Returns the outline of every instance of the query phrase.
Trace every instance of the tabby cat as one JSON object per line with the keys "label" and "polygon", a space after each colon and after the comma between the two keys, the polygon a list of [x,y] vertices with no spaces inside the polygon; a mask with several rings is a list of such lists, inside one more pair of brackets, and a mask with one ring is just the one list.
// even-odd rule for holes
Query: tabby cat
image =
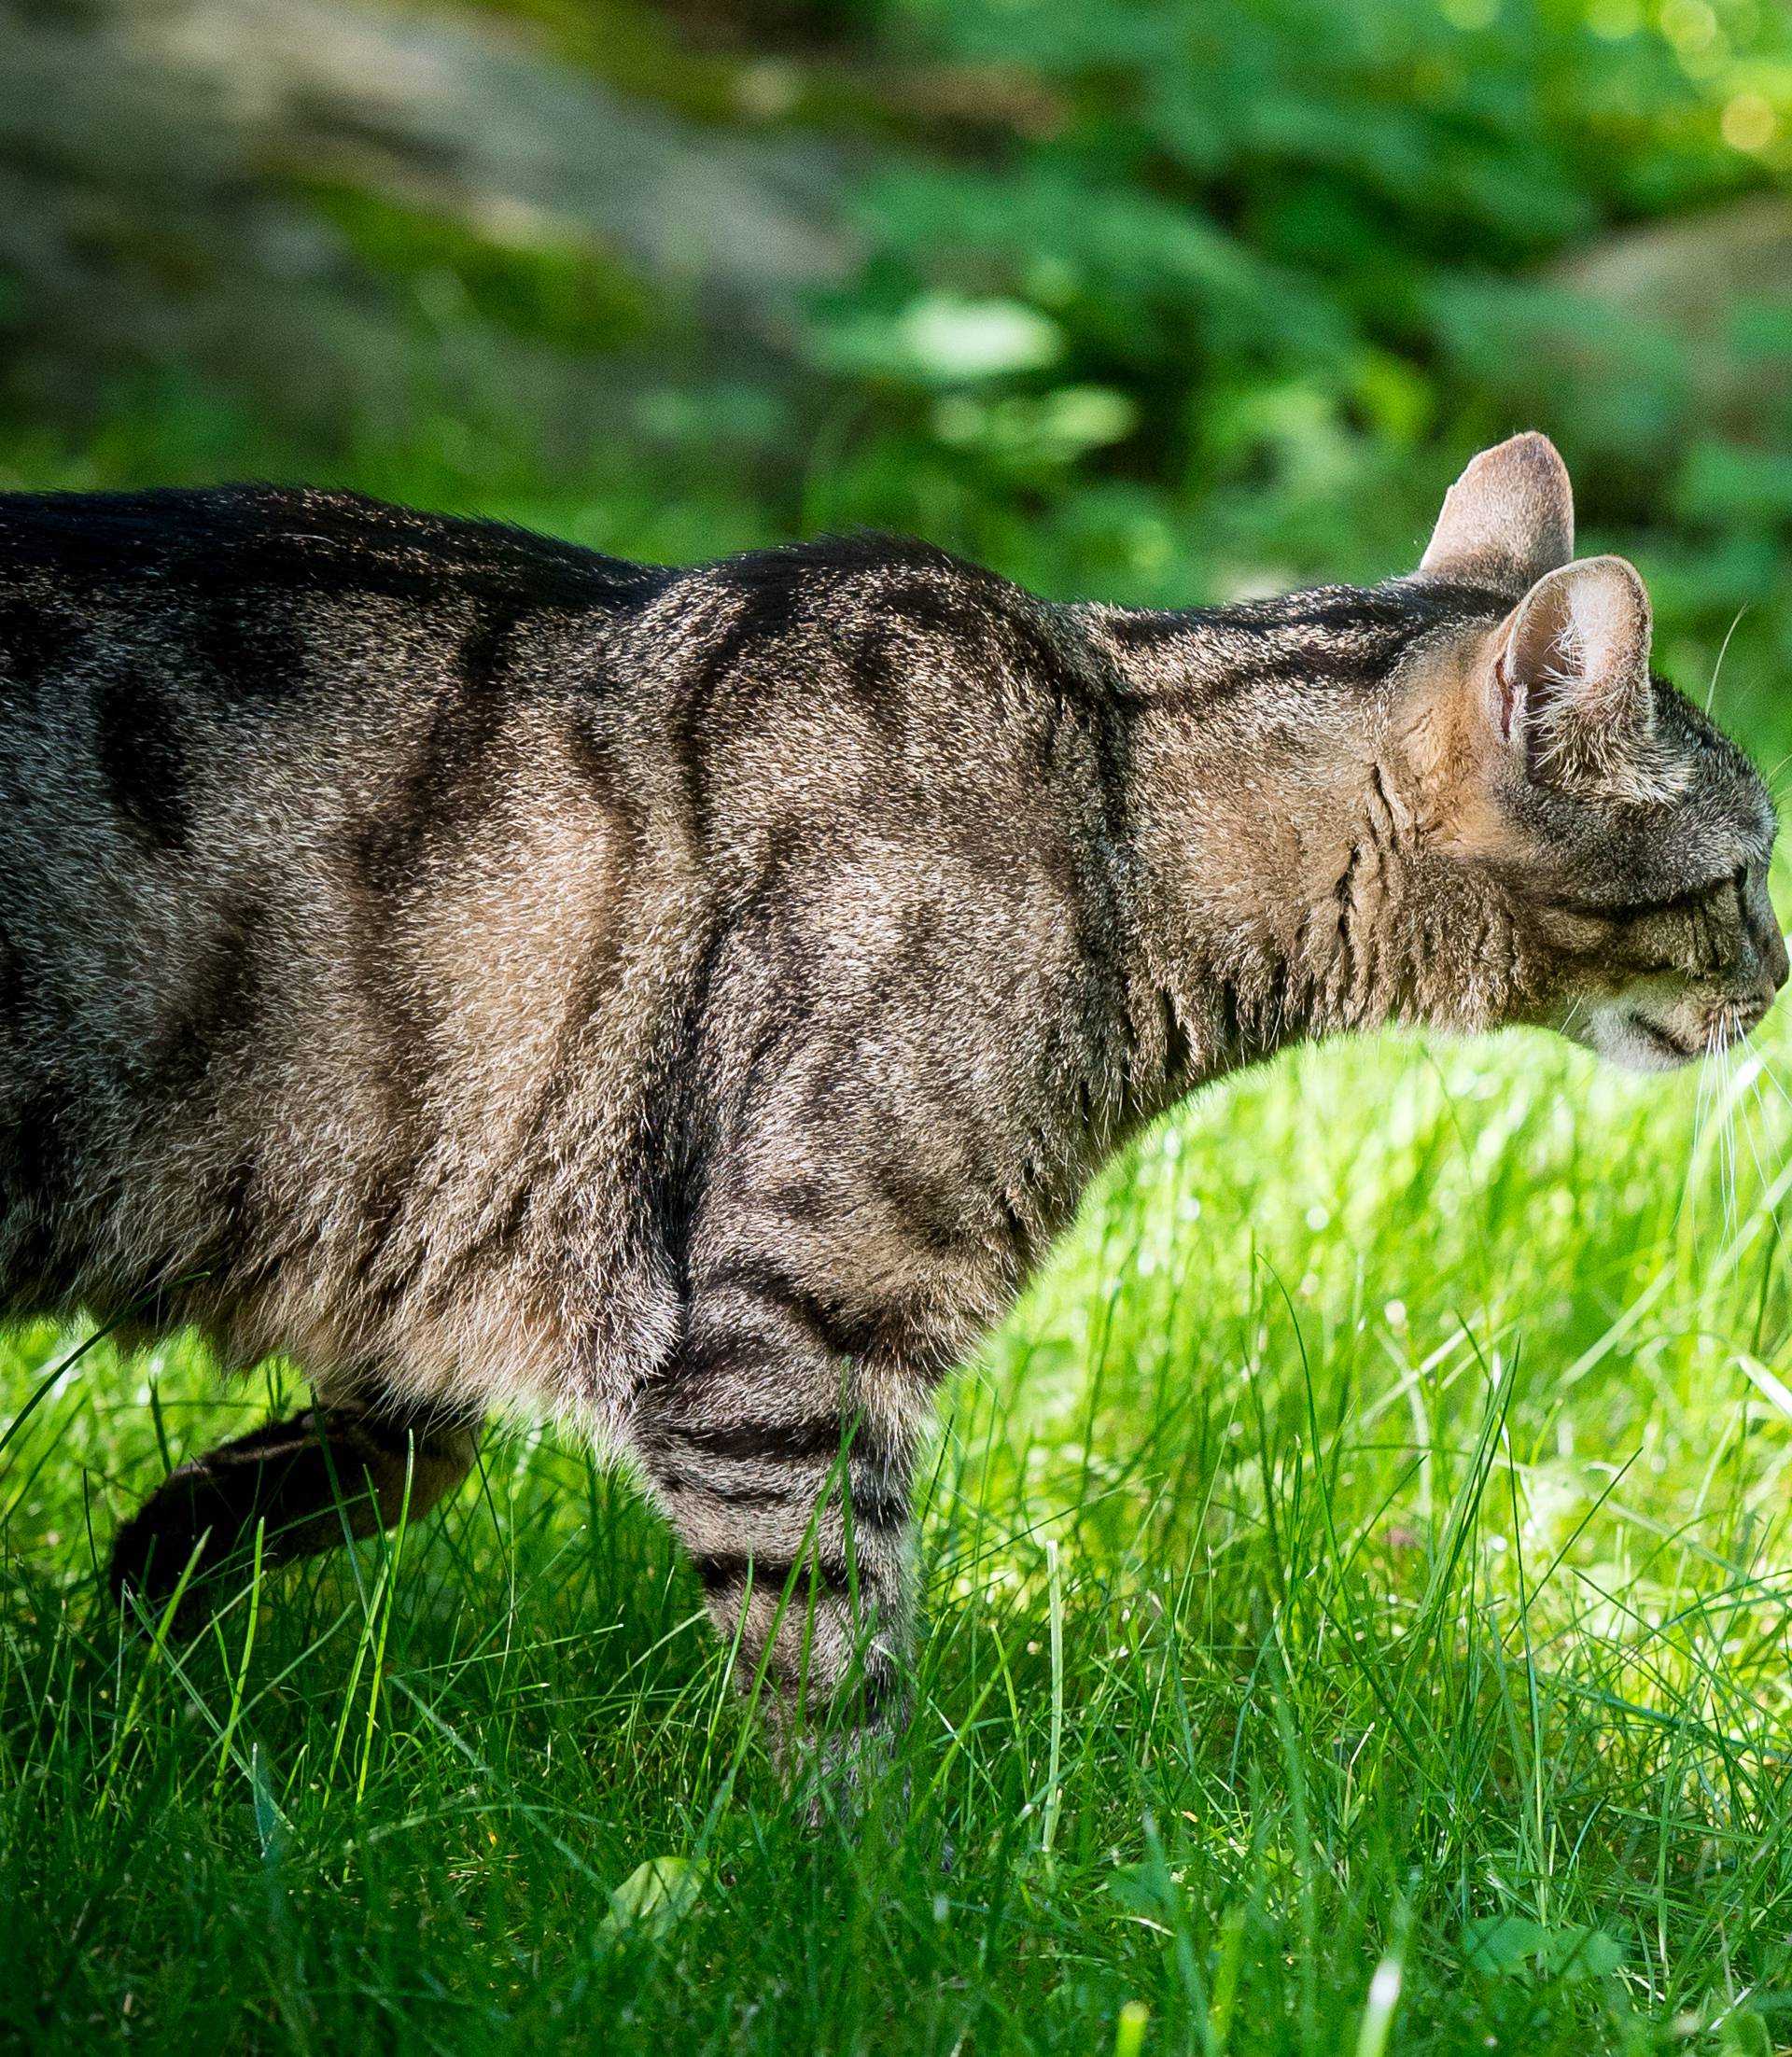
{"label": "tabby cat", "polygon": [[1451,491],[1418,571],[1379,585],[1172,613],[1049,603],[928,546],[873,538],[791,545],[688,570],[625,564],[503,526],[416,514],[340,493],[265,488],[0,499],[0,1294],[7,1309],[200,1329],[230,1365],[287,1352],[309,1378],[315,1406],[182,1463],[121,1528],[111,1578],[150,1608],[237,1568],[259,1525],[272,1562],[421,1513],[465,1476],[490,1410],[558,1414],[637,1467],[688,1550],[716,1621],[801,1722],[830,1702],[857,1737],[899,1719],[912,1608],[911,1485],[936,1385],[1010,1305],[1117,1145],[1191,1090],[1294,1042],[1392,1023],[1547,1027],[1644,1070],[1681,1065],[1747,1032],[1787,974],[1765,880],[1776,819],[1760,777],[1701,712],[1650,671],[1648,598],[1627,562],[1573,559],[1571,489],[1552,444],[1523,434],[1477,457]]}

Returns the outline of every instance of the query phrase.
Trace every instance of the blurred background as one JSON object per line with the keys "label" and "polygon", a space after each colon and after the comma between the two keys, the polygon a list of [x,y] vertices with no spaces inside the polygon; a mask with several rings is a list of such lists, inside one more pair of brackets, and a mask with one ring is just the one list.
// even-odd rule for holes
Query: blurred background
{"label": "blurred background", "polygon": [[1655,588],[1663,668],[1702,698],[1729,638],[1716,700],[1772,769],[1792,728],[1792,11],[1767,0],[0,0],[0,486],[104,486],[259,477],[333,482],[436,507],[499,513],[626,553],[687,560],[787,535],[870,524],[917,531],[1056,595],[1171,605],[1411,567],[1445,486],[1469,451],[1520,426],[1547,428],[1571,461],[1587,545],[1633,554]]}

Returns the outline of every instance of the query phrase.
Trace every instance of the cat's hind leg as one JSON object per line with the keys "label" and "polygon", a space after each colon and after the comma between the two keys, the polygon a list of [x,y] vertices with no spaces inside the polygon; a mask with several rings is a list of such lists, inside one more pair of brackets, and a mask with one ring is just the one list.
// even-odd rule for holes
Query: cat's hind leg
{"label": "cat's hind leg", "polygon": [[198,1550],[189,1593],[250,1558],[258,1527],[263,1526],[262,1561],[271,1565],[321,1551],[396,1524],[408,1503],[409,1518],[417,1518],[457,1485],[474,1462],[477,1431],[468,1421],[367,1405],[329,1405],[262,1427],[178,1466],[118,1532],[108,1579],[115,1599],[133,1590],[152,1610],[167,1601]]}

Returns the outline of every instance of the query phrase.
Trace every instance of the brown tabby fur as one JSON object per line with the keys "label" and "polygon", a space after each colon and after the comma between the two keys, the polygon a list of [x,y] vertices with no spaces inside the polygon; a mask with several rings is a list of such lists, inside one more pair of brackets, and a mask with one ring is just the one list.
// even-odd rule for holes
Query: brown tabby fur
{"label": "brown tabby fur", "polygon": [[1700,713],[1648,670],[1648,601],[1617,559],[1572,565],[1572,507],[1560,458],[1534,435],[1482,455],[1452,491],[1419,573],[1379,586],[1166,615],[1048,603],[928,547],[875,539],[793,546],[683,572],[621,564],[514,531],[298,490],[0,500],[0,1289],[7,1307],[197,1325],[233,1364],[288,1352],[314,1383],[319,1408],[183,1464],[123,1528],[114,1583],[160,1599],[187,1566],[225,1567],[259,1521],[276,1559],[364,1532],[453,1488],[491,1408],[550,1409],[634,1461],[691,1552],[721,1628],[745,1620],[744,1675],[763,1654],[788,1703],[841,1693],[874,1728],[897,1718],[911,1608],[910,1482],[936,1383],[1010,1304],[1115,1145],[1189,1090],[1297,1041],[1401,1021],[1468,1031],[1546,1024],[1644,1068],[1681,1062],[1752,1026],[1786,973],[1764,882],[1775,820],[1760,778]]}

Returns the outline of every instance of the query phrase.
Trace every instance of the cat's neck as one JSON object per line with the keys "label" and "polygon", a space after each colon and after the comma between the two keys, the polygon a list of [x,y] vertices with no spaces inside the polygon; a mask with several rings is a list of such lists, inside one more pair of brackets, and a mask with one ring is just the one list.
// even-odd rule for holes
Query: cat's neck
{"label": "cat's neck", "polygon": [[1336,589],[1282,605],[1150,616],[1091,609],[1092,626],[1120,682],[1128,720],[1129,898],[1133,912],[1133,1034],[1147,1107],[1298,1042],[1418,1020],[1475,1030],[1505,1006],[1521,973],[1499,889],[1428,859],[1436,803],[1415,766],[1389,681],[1417,628],[1387,597]]}

